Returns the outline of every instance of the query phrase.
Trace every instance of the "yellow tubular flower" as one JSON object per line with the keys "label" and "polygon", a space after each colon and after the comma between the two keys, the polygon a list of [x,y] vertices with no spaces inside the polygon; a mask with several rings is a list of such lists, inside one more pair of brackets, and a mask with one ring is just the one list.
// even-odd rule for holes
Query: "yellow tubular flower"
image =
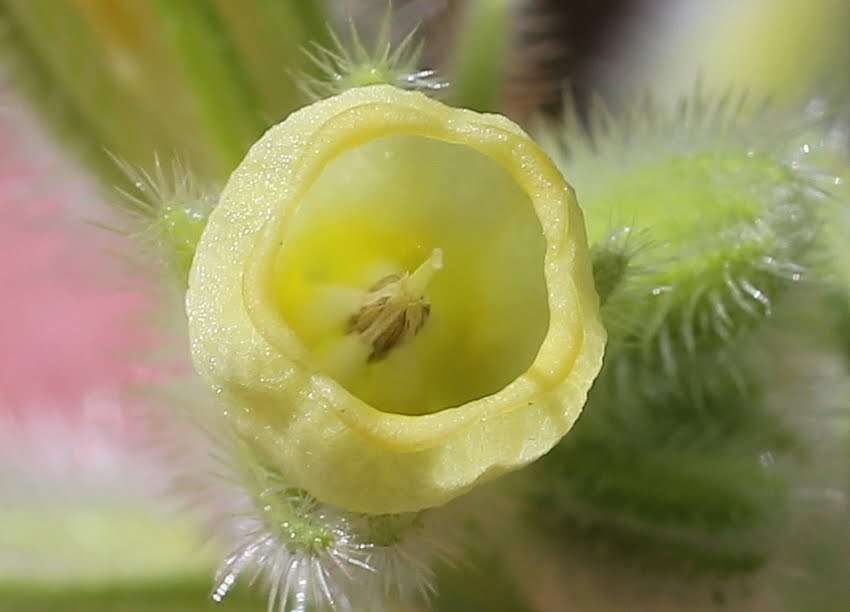
{"label": "yellow tubular flower", "polygon": [[548,451],[573,426],[601,364],[606,334],[601,325],[582,215],[573,193],[552,163],[519,127],[503,117],[447,107],[422,95],[384,85],[354,89],[304,108],[267,132],[234,172],[199,242],[190,277],[187,306],[194,364],[228,406],[227,415],[239,433],[291,483],[323,501],[348,510],[376,514],[415,511],[445,503],[480,482],[525,465]]}

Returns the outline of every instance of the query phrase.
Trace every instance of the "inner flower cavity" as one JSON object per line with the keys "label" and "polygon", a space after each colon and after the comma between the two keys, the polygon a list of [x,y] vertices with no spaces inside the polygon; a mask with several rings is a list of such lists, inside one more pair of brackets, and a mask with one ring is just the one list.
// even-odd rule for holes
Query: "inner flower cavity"
{"label": "inner flower cavity", "polygon": [[277,310],[309,351],[316,369],[334,378],[350,392],[380,411],[411,415],[430,414],[499,392],[532,364],[548,329],[549,314],[544,272],[545,239],[529,197],[501,165],[470,147],[419,136],[396,135],[378,138],[342,152],[328,164],[307,191],[281,237],[274,268],[273,294]]}

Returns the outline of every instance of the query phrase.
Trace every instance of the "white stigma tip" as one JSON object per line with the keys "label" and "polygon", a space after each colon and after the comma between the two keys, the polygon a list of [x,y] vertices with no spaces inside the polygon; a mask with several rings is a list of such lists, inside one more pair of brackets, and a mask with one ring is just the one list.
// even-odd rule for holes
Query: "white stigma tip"
{"label": "white stigma tip", "polygon": [[435,248],[432,252],[430,257],[430,261],[432,266],[435,270],[439,270],[443,268],[444,263],[443,252],[441,248]]}
{"label": "white stigma tip", "polygon": [[443,251],[439,248],[435,248],[427,259],[411,274],[407,280],[407,287],[416,295],[421,296],[430,283],[435,272],[442,269],[444,265]]}

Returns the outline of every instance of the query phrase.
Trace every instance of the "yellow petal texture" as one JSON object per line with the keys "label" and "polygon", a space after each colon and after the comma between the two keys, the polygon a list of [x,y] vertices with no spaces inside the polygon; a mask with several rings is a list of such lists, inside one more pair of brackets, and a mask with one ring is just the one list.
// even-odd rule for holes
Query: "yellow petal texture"
{"label": "yellow petal texture", "polygon": [[194,365],[221,397],[233,426],[290,484],[345,510],[376,514],[415,511],[447,502],[477,484],[537,459],[561,439],[579,416],[591,384],[601,366],[605,340],[593,282],[583,218],[572,191],[551,162],[520,128],[505,118],[452,108],[418,94],[383,85],[354,89],[302,109],[265,133],[232,175],[201,237],[191,271],[186,304]]}

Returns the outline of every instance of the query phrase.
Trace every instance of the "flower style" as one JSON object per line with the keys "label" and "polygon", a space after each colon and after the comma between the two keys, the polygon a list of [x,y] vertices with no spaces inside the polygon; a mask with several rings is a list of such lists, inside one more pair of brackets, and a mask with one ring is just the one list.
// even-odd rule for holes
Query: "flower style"
{"label": "flower style", "polygon": [[420,94],[382,85],[354,89],[304,108],[267,132],[233,173],[201,237],[191,269],[186,303],[194,366],[222,398],[234,430],[293,485],[340,509],[371,514],[410,512],[443,504],[479,483],[533,461],[553,447],[576,421],[601,363],[605,344],[582,215],[573,193],[553,164],[519,127],[503,117],[447,107]]}

